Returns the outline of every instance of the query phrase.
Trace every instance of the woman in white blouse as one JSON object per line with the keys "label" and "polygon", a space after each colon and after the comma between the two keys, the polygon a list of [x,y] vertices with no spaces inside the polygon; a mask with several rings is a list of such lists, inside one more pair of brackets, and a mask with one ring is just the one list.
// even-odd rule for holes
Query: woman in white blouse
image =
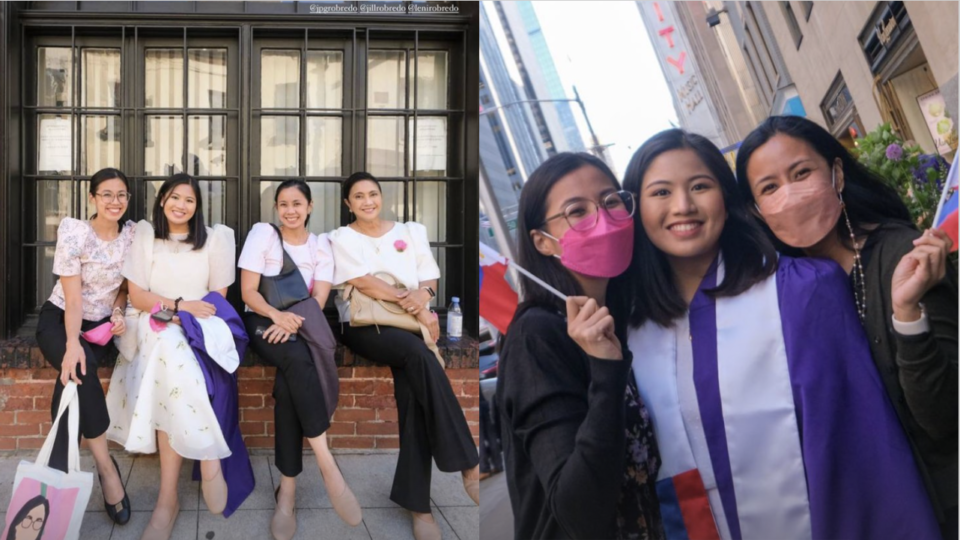
{"label": "woman in white blouse", "polygon": [[199,461],[205,502],[212,513],[222,513],[227,503],[227,490],[219,460],[232,455],[209,399],[202,370],[176,318],[164,328],[158,329],[150,314],[160,306],[188,313],[199,319],[210,318],[216,311],[213,304],[200,300],[212,291],[224,295],[235,279],[235,243],[233,230],[220,224],[210,228],[204,225],[199,185],[193,177],[180,173],[163,183],[157,195],[153,211],[153,224],[144,220],[138,223],[130,256],[124,264],[123,274],[128,280],[132,307],[137,310],[136,347],[129,357],[121,356],[113,373],[107,397],[111,420],[108,438],[123,445],[129,453],[160,453],[160,481],[158,501],[142,539],[168,539],[179,511],[177,484],[183,457]]}
{"label": "woman in white blouse", "polygon": [[[479,486],[478,453],[464,416],[443,368],[419,335],[400,329],[386,326],[355,326],[345,325],[342,340],[354,353],[373,362],[391,367],[399,417],[400,451],[390,499],[412,512],[414,536],[419,540],[440,538],[440,531],[430,512],[431,457],[442,472],[461,471],[466,490],[475,503],[479,504]],[[382,197],[379,182],[369,173],[357,172],[344,181],[342,191],[344,202],[355,221],[329,233],[335,261],[334,285],[350,284],[370,297],[397,304],[415,316],[429,328],[435,340],[439,336],[439,324],[427,304],[435,296],[440,272],[430,249],[426,228],[416,222],[400,223],[380,219]],[[375,275],[382,272],[392,274],[409,292],[401,292]],[[342,322],[348,323],[349,308],[338,298]]]}
{"label": "woman in white blouse", "polygon": [[[117,354],[112,340],[99,344],[80,337],[82,333],[112,323],[109,334],[101,332],[101,338],[108,339],[110,335],[122,335],[126,329],[122,313],[127,301],[126,284],[121,273],[121,266],[134,237],[135,225],[132,221],[122,222],[129,200],[128,180],[120,170],[107,168],[96,172],[90,179],[89,199],[96,205],[96,212],[89,222],[66,217],[59,224],[53,271],[59,278],[48,301],[41,307],[36,336],[39,347],[47,361],[59,371],[52,402],[52,416],[56,414],[64,385],[69,381],[77,382],[80,407],[80,434],[86,438],[97,465],[107,513],[118,524],[126,524],[131,516],[130,503],[122,484],[116,464],[110,456],[105,436],[110,420],[97,369],[104,359]],[[67,472],[67,421],[61,421],[50,462],[52,467]]]}
{"label": "woman in white blouse", "polygon": [[[295,500],[296,478],[302,470],[302,441],[305,436],[313,450],[331,502],[340,517],[351,526],[359,525],[362,519],[360,506],[345,481],[328,447],[325,433],[336,406],[338,381],[333,354],[328,354],[317,362],[304,339],[289,340],[305,324],[321,325],[327,348],[333,353],[336,344],[322,311],[331,289],[334,276],[334,260],[327,234],[315,235],[306,228],[313,208],[311,191],[305,181],[299,179],[282,181],[275,193],[275,208],[280,220],[279,230],[268,222],[255,224],[246,239],[238,265],[241,269],[241,292],[248,311],[243,316],[252,349],[264,360],[277,368],[273,395],[275,399],[275,463],[282,476],[275,496],[277,504],[271,524],[271,532],[276,540],[289,540],[296,533]],[[290,310],[282,310],[270,305],[259,291],[261,278],[280,275],[285,253],[293,260],[315,303],[310,321]],[[322,370],[318,372],[319,362],[325,362]]]}

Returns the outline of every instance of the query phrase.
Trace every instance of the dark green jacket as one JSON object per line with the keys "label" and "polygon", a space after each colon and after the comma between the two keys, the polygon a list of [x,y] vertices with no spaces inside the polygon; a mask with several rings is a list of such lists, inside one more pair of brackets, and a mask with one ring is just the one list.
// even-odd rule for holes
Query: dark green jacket
{"label": "dark green jacket", "polygon": [[945,510],[958,506],[958,303],[957,270],[948,260],[947,276],[921,299],[932,331],[913,336],[903,336],[894,331],[892,321],[891,287],[894,270],[903,256],[914,248],[912,241],[920,236],[920,232],[904,224],[888,223],[879,227],[870,234],[861,254],[864,266],[867,312],[865,326],[874,360],[884,384],[909,439],[939,520],[943,523]]}

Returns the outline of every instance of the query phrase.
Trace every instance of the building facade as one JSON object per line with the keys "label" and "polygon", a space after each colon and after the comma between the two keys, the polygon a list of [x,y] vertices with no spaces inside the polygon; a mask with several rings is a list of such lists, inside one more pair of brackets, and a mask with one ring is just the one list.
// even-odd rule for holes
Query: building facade
{"label": "building facade", "polygon": [[[47,298],[56,279],[52,272],[57,227],[62,217],[88,218],[87,178],[101,167],[117,167],[129,176],[133,195],[127,217],[134,220],[148,218],[158,186],[173,173],[184,171],[199,177],[207,224],[225,224],[235,230],[239,249],[254,222],[274,220],[273,193],[282,180],[301,177],[311,186],[315,202],[310,229],[319,234],[348,223],[338,185],[353,172],[367,170],[382,180],[384,218],[425,223],[435,256],[443,273],[436,307],[442,312],[452,296],[461,297],[467,333],[476,336],[478,330],[476,256],[471,242],[477,235],[478,119],[477,114],[479,10],[475,3],[465,2],[5,2],[0,5],[0,58],[2,73],[0,131],[6,144],[0,158],[0,338],[32,334],[31,316]],[[233,285],[227,298],[240,308],[239,284]]]}
{"label": "building facade", "polygon": [[792,77],[799,97],[810,118],[825,126],[846,144],[852,146],[855,138],[887,121],[906,140],[914,141],[927,153],[953,154],[957,146],[957,133],[954,121],[958,113],[958,4],[954,2],[737,2],[737,6],[752,5],[758,12],[763,11],[783,62]]}

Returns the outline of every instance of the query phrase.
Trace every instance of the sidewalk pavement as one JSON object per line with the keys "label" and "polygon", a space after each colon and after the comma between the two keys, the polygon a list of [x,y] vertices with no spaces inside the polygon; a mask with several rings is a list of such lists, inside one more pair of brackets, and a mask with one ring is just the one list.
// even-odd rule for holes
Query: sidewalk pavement
{"label": "sidewalk pavement", "polygon": [[[363,510],[363,523],[353,528],[341,521],[332,508],[312,453],[304,452],[304,470],[298,478],[297,495],[297,539],[310,540],[412,540],[411,515],[388,499],[398,453],[392,451],[374,453],[335,453],[335,458],[348,484],[355,494]],[[270,453],[251,454],[256,483],[255,490],[229,519],[208,513],[200,492],[200,483],[191,481],[192,462],[184,459],[179,482],[180,511],[171,540],[271,540],[269,525],[275,506],[273,494],[281,478]],[[159,461],[156,456],[131,455],[113,451],[131,501],[133,516],[125,526],[114,525],[104,512],[101,490],[96,475],[81,534],[83,540],[138,540],[146,526],[157,498],[159,487]],[[431,492],[432,513],[440,526],[444,540],[479,540],[479,509],[464,492],[460,473],[441,473],[434,464]],[[21,452],[0,454],[0,527],[10,499],[17,466],[22,459],[33,460],[36,453]],[[87,451],[80,456],[83,471],[95,471],[93,459]]]}

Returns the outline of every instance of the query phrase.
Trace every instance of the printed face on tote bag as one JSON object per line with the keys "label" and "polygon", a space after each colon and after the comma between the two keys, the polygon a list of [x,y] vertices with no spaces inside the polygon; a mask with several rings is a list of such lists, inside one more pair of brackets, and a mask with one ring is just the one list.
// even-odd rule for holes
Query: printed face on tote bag
{"label": "printed face on tote bag", "polygon": [[32,478],[24,478],[13,495],[9,508],[18,510],[8,512],[2,540],[58,540],[64,538],[77,500],[78,488],[58,489],[46,485]]}

